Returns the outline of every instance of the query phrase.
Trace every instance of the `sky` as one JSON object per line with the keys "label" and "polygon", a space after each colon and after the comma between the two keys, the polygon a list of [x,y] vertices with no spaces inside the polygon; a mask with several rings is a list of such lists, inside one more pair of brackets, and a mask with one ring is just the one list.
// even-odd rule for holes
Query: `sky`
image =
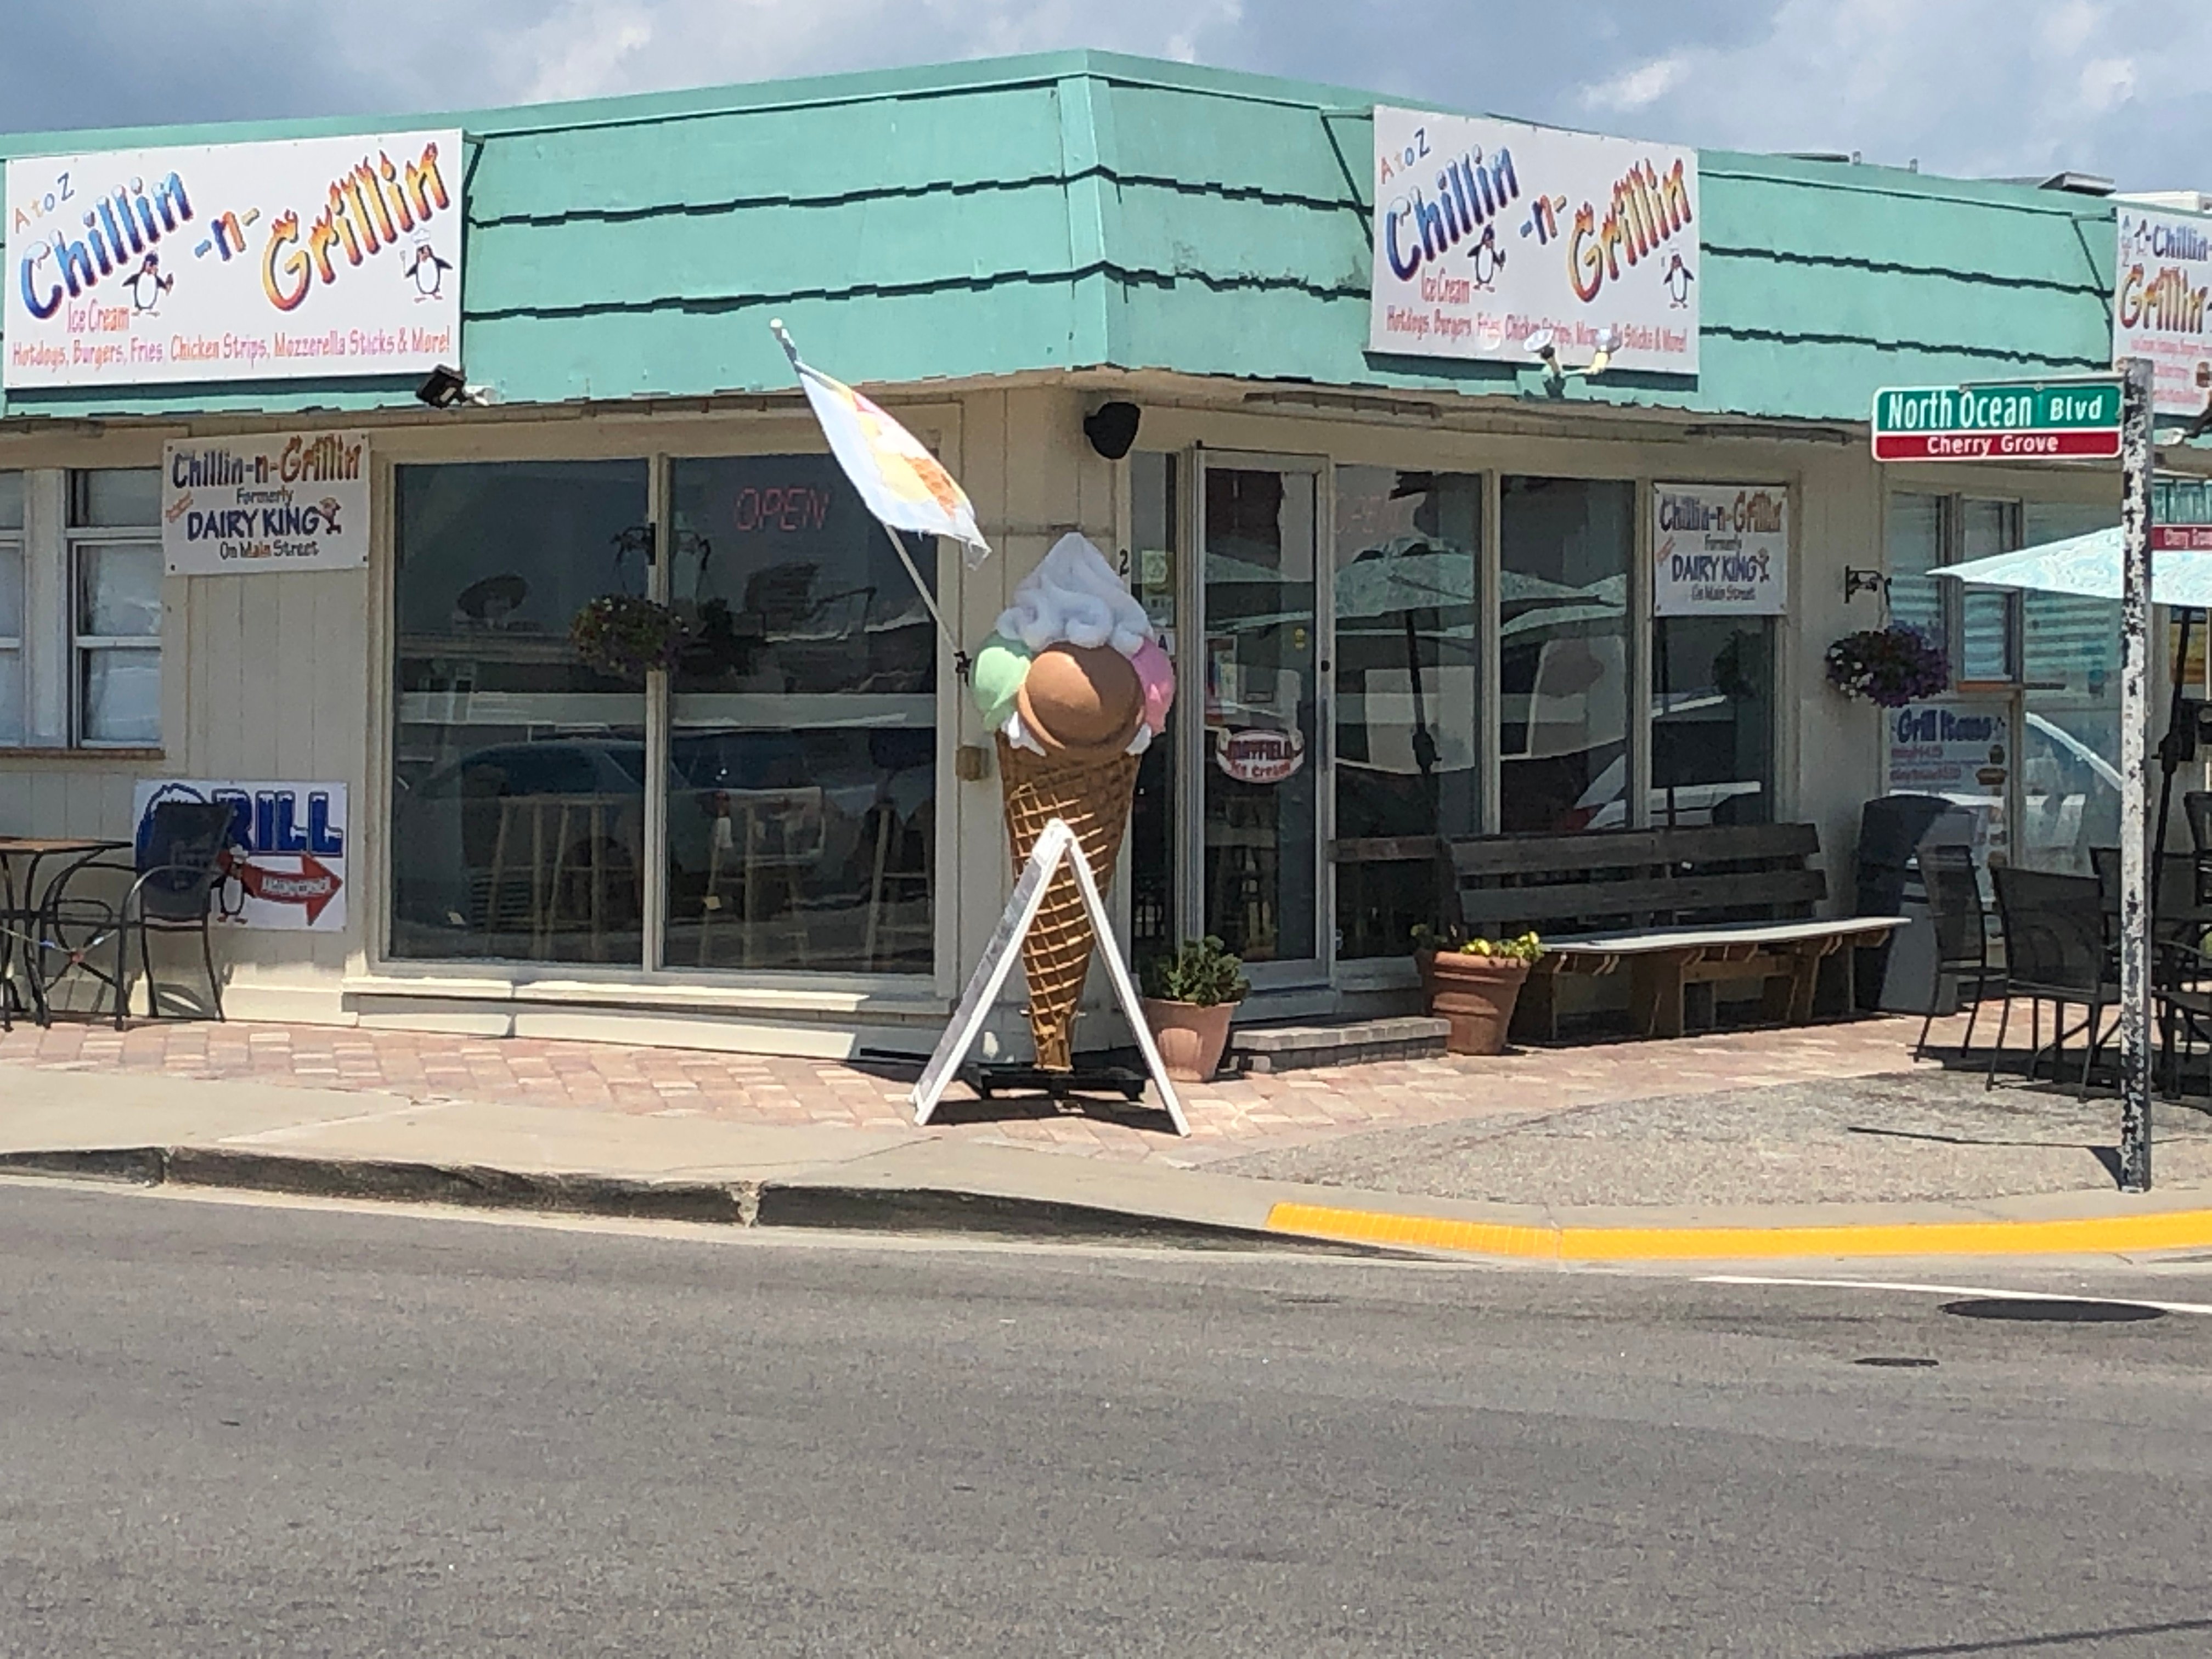
{"label": "sky", "polygon": [[2212,5],[2088,0],[0,0],[0,131],[326,114],[415,113],[1088,46],[1328,82],[1417,106],[1437,105],[1698,146],[1862,154],[1865,160],[1965,176],[2045,176],[2063,168],[2106,175],[2125,190],[2212,189]]}

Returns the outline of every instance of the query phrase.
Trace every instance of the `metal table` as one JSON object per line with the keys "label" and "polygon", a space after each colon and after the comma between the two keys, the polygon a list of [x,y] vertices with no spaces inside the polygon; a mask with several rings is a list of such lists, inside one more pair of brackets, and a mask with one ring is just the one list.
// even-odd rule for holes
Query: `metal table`
{"label": "metal table", "polygon": [[[19,1006],[43,1026],[52,1024],[40,954],[50,944],[46,923],[62,890],[76,872],[104,854],[127,848],[131,843],[113,839],[0,836],[0,1029],[12,1029],[13,1017]],[[40,884],[40,866],[51,858],[67,861]],[[17,986],[15,969],[20,957],[28,996],[26,1001]]]}

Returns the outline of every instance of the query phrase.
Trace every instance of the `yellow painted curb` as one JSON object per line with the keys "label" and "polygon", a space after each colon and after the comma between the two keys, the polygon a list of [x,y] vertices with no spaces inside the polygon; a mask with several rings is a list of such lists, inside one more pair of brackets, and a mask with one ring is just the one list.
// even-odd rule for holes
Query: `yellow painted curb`
{"label": "yellow painted curb", "polygon": [[1265,1224],[1269,1231],[1340,1240],[1559,1261],[1693,1261],[1757,1258],[2095,1254],[2212,1247],[2212,1210],[2189,1210],[2067,1220],[1887,1224],[1761,1227],[1602,1228],[1516,1225],[1280,1202],[1272,1207]]}

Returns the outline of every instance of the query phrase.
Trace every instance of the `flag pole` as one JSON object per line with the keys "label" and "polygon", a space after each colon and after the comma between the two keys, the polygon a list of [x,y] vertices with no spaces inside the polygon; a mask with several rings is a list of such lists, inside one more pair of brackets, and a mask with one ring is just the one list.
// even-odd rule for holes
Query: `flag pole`
{"label": "flag pole", "polygon": [[969,658],[942,616],[929,585],[923,579],[899,532],[878,519],[879,524],[899,556],[938,629],[952,652],[956,673],[963,683],[969,678],[970,665]]}
{"label": "flag pole", "polygon": [[[964,683],[969,677],[970,659],[938,606],[932,585],[924,580],[908,549],[896,529],[880,518],[877,518],[942,638],[952,653],[956,674]],[[768,326],[785,352],[804,389],[811,372],[799,356],[794,342],[780,318],[771,318]]]}

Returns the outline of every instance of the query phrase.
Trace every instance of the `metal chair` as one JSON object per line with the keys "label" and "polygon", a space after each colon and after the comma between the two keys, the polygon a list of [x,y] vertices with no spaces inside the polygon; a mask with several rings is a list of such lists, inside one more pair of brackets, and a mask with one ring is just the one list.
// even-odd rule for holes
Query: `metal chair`
{"label": "metal chair", "polygon": [[1955,980],[1963,998],[1966,975],[1973,975],[1973,1000],[1960,1049],[1962,1060],[1970,1048],[1979,1006],[1994,970],[1989,962],[1987,921],[1978,873],[1970,849],[1964,847],[1940,845],[1923,848],[1917,855],[1936,943],[1936,963],[1930,986],[1929,1006],[1914,1052],[1916,1060],[1923,1054],[1929,1030],[1942,999],[1942,986],[1947,974]]}
{"label": "metal chair", "polygon": [[[2095,878],[2027,870],[2004,865],[1992,870],[1999,921],[2005,946],[2004,1007],[1985,1086],[1992,1086],[2007,1033],[2012,998],[2023,995],[2031,1001],[2031,1048],[2026,1073],[2032,1079],[2045,1046],[2052,1049],[2055,1081],[2063,1064],[2067,1007],[2078,1003],[2087,1010],[2081,1029],[2087,1042],[2078,1095],[2086,1098],[2090,1072],[2103,1042],[2102,1014],[2118,1001],[2106,913],[2100,882]],[[2046,1000],[2057,1006],[2053,1039],[2049,1046],[2039,1042],[2039,1006]]]}
{"label": "metal chair", "polygon": [[[71,896],[50,904],[46,927],[69,957],[115,988],[115,1025],[121,1030],[128,1015],[131,986],[128,946],[135,931],[152,1018],[160,1018],[159,989],[153,966],[149,936],[155,933],[198,933],[215,1018],[223,1018],[221,984],[212,957],[210,921],[217,888],[229,870],[234,811],[231,804],[166,799],[156,803],[140,836],[133,866],[87,865],[86,871],[109,870],[131,878],[119,901]],[[95,953],[111,937],[116,945],[112,979],[91,965]]]}

